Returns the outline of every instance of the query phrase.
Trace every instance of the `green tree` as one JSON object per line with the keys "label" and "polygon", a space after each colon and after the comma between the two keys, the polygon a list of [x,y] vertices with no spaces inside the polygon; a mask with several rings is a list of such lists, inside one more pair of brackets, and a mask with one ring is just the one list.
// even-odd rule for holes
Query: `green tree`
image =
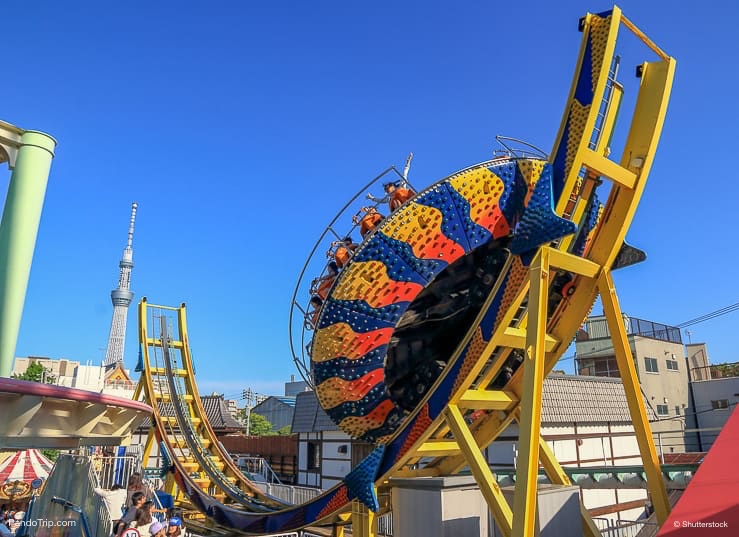
{"label": "green tree", "polygon": [[42,382],[49,384],[53,384],[57,379],[45,368],[39,362],[33,362],[28,367],[24,373],[19,375],[13,375],[13,378],[29,381]]}
{"label": "green tree", "polygon": [[55,462],[58,457],[60,453],[60,451],[56,449],[43,449],[42,452],[43,455],[52,462]]}
{"label": "green tree", "polygon": [[276,434],[272,429],[272,424],[263,416],[259,414],[251,413],[250,419],[249,434],[255,436],[267,436]]}
{"label": "green tree", "polygon": [[291,425],[286,425],[279,429],[278,428],[277,434],[280,435],[290,435],[291,433]]}

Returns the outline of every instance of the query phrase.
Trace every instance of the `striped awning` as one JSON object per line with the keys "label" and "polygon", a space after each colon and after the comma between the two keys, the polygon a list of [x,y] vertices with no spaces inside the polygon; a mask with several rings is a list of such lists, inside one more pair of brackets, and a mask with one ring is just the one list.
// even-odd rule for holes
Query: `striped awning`
{"label": "striped awning", "polygon": [[30,482],[38,478],[47,479],[53,465],[42,453],[35,449],[27,449],[14,454],[0,464],[0,485],[8,482],[17,481]]}

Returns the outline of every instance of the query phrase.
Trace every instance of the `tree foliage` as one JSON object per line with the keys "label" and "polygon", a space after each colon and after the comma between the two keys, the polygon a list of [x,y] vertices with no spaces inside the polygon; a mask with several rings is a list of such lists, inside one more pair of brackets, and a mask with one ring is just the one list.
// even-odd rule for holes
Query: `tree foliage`
{"label": "tree foliage", "polygon": [[37,362],[33,362],[28,367],[24,373],[19,375],[13,375],[13,378],[21,380],[39,382],[43,382],[48,384],[52,384],[57,380],[47,369]]}
{"label": "tree foliage", "polygon": [[291,433],[291,425],[286,425],[279,429],[278,428],[277,434],[280,435],[290,435]]}
{"label": "tree foliage", "polygon": [[52,462],[55,462],[58,457],[60,453],[60,451],[56,449],[44,449],[42,450],[41,450],[43,455]]}
{"label": "tree foliage", "polygon": [[255,436],[268,436],[277,434],[272,429],[272,425],[263,415],[252,413],[249,420],[250,423],[249,428],[249,434]]}

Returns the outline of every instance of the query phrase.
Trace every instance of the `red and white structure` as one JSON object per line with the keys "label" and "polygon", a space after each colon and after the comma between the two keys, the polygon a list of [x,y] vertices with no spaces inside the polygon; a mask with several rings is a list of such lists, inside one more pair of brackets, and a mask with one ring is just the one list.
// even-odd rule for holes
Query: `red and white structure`
{"label": "red and white structure", "polygon": [[36,479],[46,479],[54,464],[46,458],[41,452],[35,449],[27,449],[25,450],[16,452],[0,464],[0,485],[10,482],[19,481],[30,483]]}

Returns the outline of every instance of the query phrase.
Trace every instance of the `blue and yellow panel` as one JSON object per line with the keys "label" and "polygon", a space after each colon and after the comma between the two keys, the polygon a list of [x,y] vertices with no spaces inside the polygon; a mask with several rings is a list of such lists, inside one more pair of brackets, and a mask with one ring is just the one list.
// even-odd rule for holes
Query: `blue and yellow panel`
{"label": "blue and yellow panel", "polygon": [[[552,170],[548,162],[538,159],[501,159],[473,167],[434,184],[387,217],[359,248],[352,260],[343,270],[324,307],[312,347],[313,370],[319,401],[330,417],[348,434],[373,442],[392,434],[403,420],[404,414],[390,399],[384,384],[387,353],[396,325],[413,301],[446,267],[488,242],[514,236],[517,227],[526,228],[531,216],[524,213],[532,200],[537,200],[535,225],[540,225],[540,213],[552,214]],[[538,236],[522,239],[525,250]],[[539,185],[541,177],[546,185]]]}

